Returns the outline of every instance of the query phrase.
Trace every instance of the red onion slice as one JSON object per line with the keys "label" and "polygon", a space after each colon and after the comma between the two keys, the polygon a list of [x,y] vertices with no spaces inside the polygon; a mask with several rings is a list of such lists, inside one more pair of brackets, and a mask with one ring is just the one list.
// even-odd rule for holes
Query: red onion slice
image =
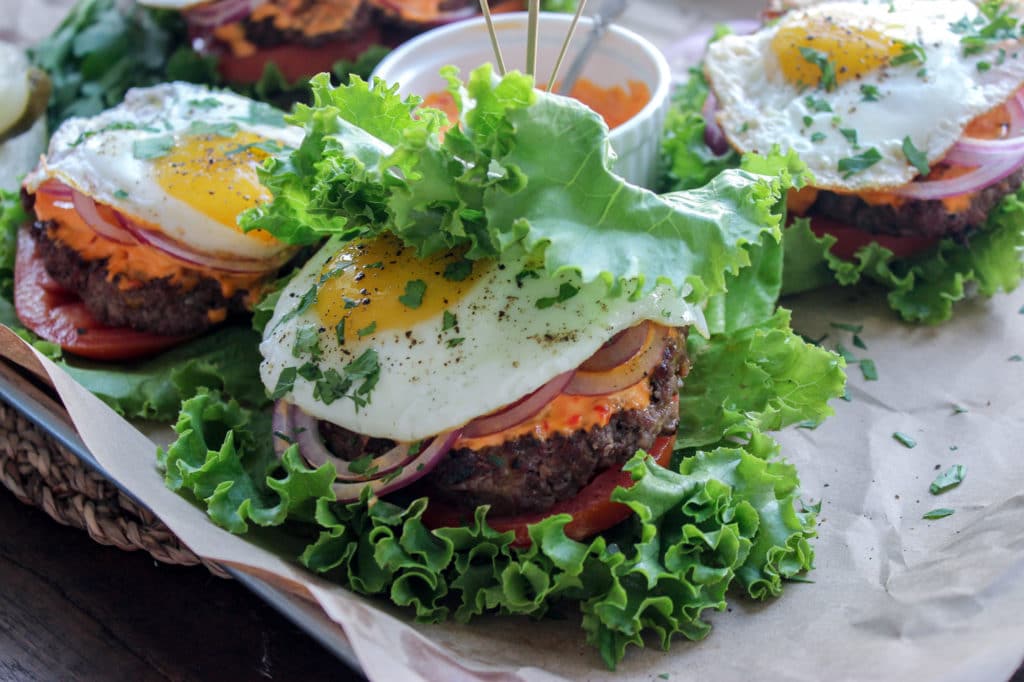
{"label": "red onion slice", "polygon": [[594,372],[578,371],[564,390],[566,394],[589,396],[610,394],[630,387],[649,376],[662,359],[668,330],[660,325],[651,324],[646,342],[642,350],[621,366],[605,372]]}
{"label": "red onion slice", "polygon": [[338,479],[344,481],[365,481],[381,477],[396,469],[411,458],[409,454],[411,443],[400,443],[385,453],[370,460],[362,474],[351,470],[353,462],[337,457],[326,446],[320,436],[317,420],[292,404],[289,409],[295,435],[301,456],[315,469],[327,462],[333,463]]}
{"label": "red onion slice", "polygon": [[202,29],[211,30],[225,24],[246,18],[251,12],[254,4],[249,0],[216,0],[187,9],[183,13],[186,21],[190,26]]}
{"label": "red onion slice", "polygon": [[641,350],[648,336],[649,322],[644,322],[620,332],[614,336],[593,355],[579,366],[578,370],[588,372],[604,372],[620,365],[628,360]]}
{"label": "red onion slice", "polygon": [[575,372],[571,370],[557,376],[532,393],[526,396],[497,412],[476,419],[470,422],[463,428],[462,435],[467,438],[477,438],[502,431],[522,422],[533,416],[560,394],[569,383]]}
{"label": "red onion slice", "polygon": [[991,162],[996,162],[1004,160],[1009,156],[1019,156],[1024,154],[1024,137],[1014,137],[1016,138],[996,139],[963,138],[957,142],[943,160],[949,163],[962,166],[979,166]]}
{"label": "red onion slice", "polygon": [[363,489],[369,486],[375,495],[382,496],[413,483],[429,473],[435,467],[463,433],[460,428],[435,436],[428,446],[417,456],[395,472],[401,472],[393,476],[384,476],[367,482],[353,483],[336,483],[332,487],[338,502],[349,502],[358,500]]}
{"label": "red onion slice", "polygon": [[724,132],[716,120],[715,113],[718,107],[717,99],[713,93],[709,91],[704,103],[701,114],[705,121],[705,142],[708,146],[715,154],[720,155],[725,154],[729,149],[729,144]]}
{"label": "red onion slice", "polygon": [[92,230],[105,239],[124,245],[135,245],[139,243],[130,232],[104,219],[99,213],[95,201],[91,198],[73,189],[71,193],[72,202],[76,211],[82,219]]}
{"label": "red onion slice", "polygon": [[225,258],[197,252],[185,246],[161,232],[141,227],[122,214],[117,215],[122,226],[140,242],[184,262],[210,269],[233,273],[252,274],[264,273],[275,269],[286,261],[290,254],[286,251],[271,259],[265,260],[240,257]]}
{"label": "red onion slice", "polygon": [[922,200],[935,200],[979,191],[1006,178],[1024,165],[1024,153],[1014,155],[1008,154],[997,160],[991,160],[968,173],[958,177],[941,180],[912,182],[894,190],[895,194],[906,198]]}

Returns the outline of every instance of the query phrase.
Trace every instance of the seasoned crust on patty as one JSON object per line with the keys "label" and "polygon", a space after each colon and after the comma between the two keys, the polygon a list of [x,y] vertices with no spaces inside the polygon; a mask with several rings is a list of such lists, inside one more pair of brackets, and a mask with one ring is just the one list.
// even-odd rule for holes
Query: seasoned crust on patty
{"label": "seasoned crust on patty", "polygon": [[969,207],[965,211],[950,213],[941,200],[907,200],[896,206],[885,204],[871,205],[856,195],[842,194],[821,190],[807,215],[826,217],[873,234],[928,237],[963,237],[968,231],[983,226],[988,215],[1005,196],[1018,190],[1024,180],[1024,168],[1012,174],[1003,180],[976,193],[971,199]]}
{"label": "seasoned crust on patty", "polygon": [[224,318],[220,311],[229,315],[245,313],[246,291],[238,291],[229,298],[225,298],[217,281],[208,277],[200,277],[196,286],[188,289],[173,284],[166,278],[150,280],[124,290],[118,286],[120,275],[109,278],[105,259],[85,260],[73,249],[51,236],[53,221],[36,221],[32,227],[32,234],[48,274],[62,286],[78,294],[92,315],[104,324],[114,327],[126,326],[141,331],[164,335],[198,335]]}
{"label": "seasoned crust on patty", "polygon": [[[688,365],[685,349],[685,334],[669,339],[661,361],[647,378],[651,391],[651,402],[642,409],[624,410],[613,415],[605,426],[553,436],[545,441],[526,436],[478,450],[463,448],[450,451],[434,469],[417,484],[428,495],[462,509],[471,509],[484,504],[490,505],[493,513],[498,515],[545,511],[558,500],[572,497],[602,470],[625,462],[639,449],[649,449],[659,436],[675,434],[679,419],[677,398],[680,376],[685,376]],[[327,422],[320,422],[319,431],[329,448],[341,458],[352,460],[369,451],[376,455],[390,447],[392,442],[365,438]]]}

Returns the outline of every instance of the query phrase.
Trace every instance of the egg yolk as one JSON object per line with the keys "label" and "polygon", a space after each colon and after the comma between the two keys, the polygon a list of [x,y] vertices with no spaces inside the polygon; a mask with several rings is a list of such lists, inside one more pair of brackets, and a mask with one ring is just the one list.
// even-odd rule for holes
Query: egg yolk
{"label": "egg yolk", "polygon": [[[266,202],[272,198],[270,192],[259,183],[256,171],[268,154],[256,145],[266,140],[252,133],[240,132],[228,137],[214,134],[186,136],[178,139],[171,152],[154,160],[157,180],[167,194],[185,203],[216,222],[238,231],[237,216],[245,210]],[[276,241],[268,233],[257,230],[247,234],[251,237],[268,244]]]}
{"label": "egg yolk", "polygon": [[438,333],[442,331],[445,311],[449,310],[468,292],[487,269],[494,266],[492,261],[467,261],[458,253],[445,253],[422,259],[418,258],[415,249],[405,246],[394,236],[384,236],[370,241],[356,240],[349,244],[329,260],[320,272],[320,284],[315,305],[321,323],[327,328],[337,330],[345,340],[352,340],[389,330],[404,329],[428,319],[438,319]]}
{"label": "egg yolk", "polygon": [[834,72],[836,86],[860,78],[873,71],[884,66],[901,53],[903,48],[899,42],[869,27],[851,27],[838,24],[830,16],[817,16],[801,22],[780,26],[772,41],[772,49],[778,58],[783,75],[787,81],[799,87],[817,87],[822,81],[822,70],[820,56],[826,57]]}

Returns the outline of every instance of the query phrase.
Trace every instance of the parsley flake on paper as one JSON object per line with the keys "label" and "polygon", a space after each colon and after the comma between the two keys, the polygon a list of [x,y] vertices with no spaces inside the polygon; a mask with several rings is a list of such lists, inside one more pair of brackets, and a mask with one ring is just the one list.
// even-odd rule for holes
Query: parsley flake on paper
{"label": "parsley flake on paper", "polygon": [[954,510],[949,508],[937,508],[939,509],[934,509],[924,514],[922,518],[926,520],[935,520],[944,518],[954,514]]}
{"label": "parsley flake on paper", "polygon": [[891,435],[894,439],[906,447],[911,449],[915,447],[918,443],[913,438],[906,434],[901,432],[895,432]]}
{"label": "parsley flake on paper", "polygon": [[930,492],[934,495],[940,494],[949,490],[957,486],[964,480],[966,473],[966,467],[962,464],[956,464],[951,467],[939,475],[931,484],[929,488]]}
{"label": "parsley flake on paper", "polygon": [[868,358],[860,359],[860,366],[864,379],[868,381],[877,381],[879,377],[878,376],[877,369],[874,361]]}

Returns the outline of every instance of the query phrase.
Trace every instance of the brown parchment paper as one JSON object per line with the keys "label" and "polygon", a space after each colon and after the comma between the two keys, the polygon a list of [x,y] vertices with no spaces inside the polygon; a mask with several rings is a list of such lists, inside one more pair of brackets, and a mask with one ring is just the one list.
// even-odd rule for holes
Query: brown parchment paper
{"label": "brown parchment paper", "polygon": [[[417,625],[405,613],[383,602],[357,597],[308,573],[292,561],[214,527],[200,510],[165,489],[155,466],[155,444],[8,331],[0,328],[0,354],[45,375],[53,383],[83,440],[112,477],[139,497],[198,554],[236,567],[319,604],[349,640],[370,680],[552,680],[556,679],[681,680],[997,680],[1009,678],[1024,656],[1024,362],[1010,360],[1024,352],[1024,292],[961,304],[953,321],[939,328],[917,328],[899,324],[877,296],[860,297],[837,288],[784,302],[795,310],[794,327],[829,346],[838,342],[877,363],[879,380],[866,381],[856,366],[850,367],[850,402],[835,401],[836,415],[816,430],[792,429],[779,435],[786,457],[798,466],[808,501],[823,501],[813,584],[790,584],[780,599],[761,605],[734,598],[727,613],[711,614],[714,631],[704,642],[676,641],[668,653],[655,649],[632,651],[614,674],[605,670],[595,651],[585,645],[577,620],[533,622],[522,618],[485,618],[468,625]],[[635,0],[622,22],[665,46],[680,36],[722,20],[757,14],[760,2],[731,0],[672,3]],[[0,0],[0,37],[28,40],[47,32],[70,0]],[[936,474],[958,462],[968,467],[961,487],[937,497],[927,491]],[[864,324],[861,336],[869,350],[855,349],[849,332],[830,327],[830,321]],[[925,522],[920,515],[936,507],[954,508],[953,517]],[[918,445],[910,450],[892,438],[897,430],[913,437]]]}

